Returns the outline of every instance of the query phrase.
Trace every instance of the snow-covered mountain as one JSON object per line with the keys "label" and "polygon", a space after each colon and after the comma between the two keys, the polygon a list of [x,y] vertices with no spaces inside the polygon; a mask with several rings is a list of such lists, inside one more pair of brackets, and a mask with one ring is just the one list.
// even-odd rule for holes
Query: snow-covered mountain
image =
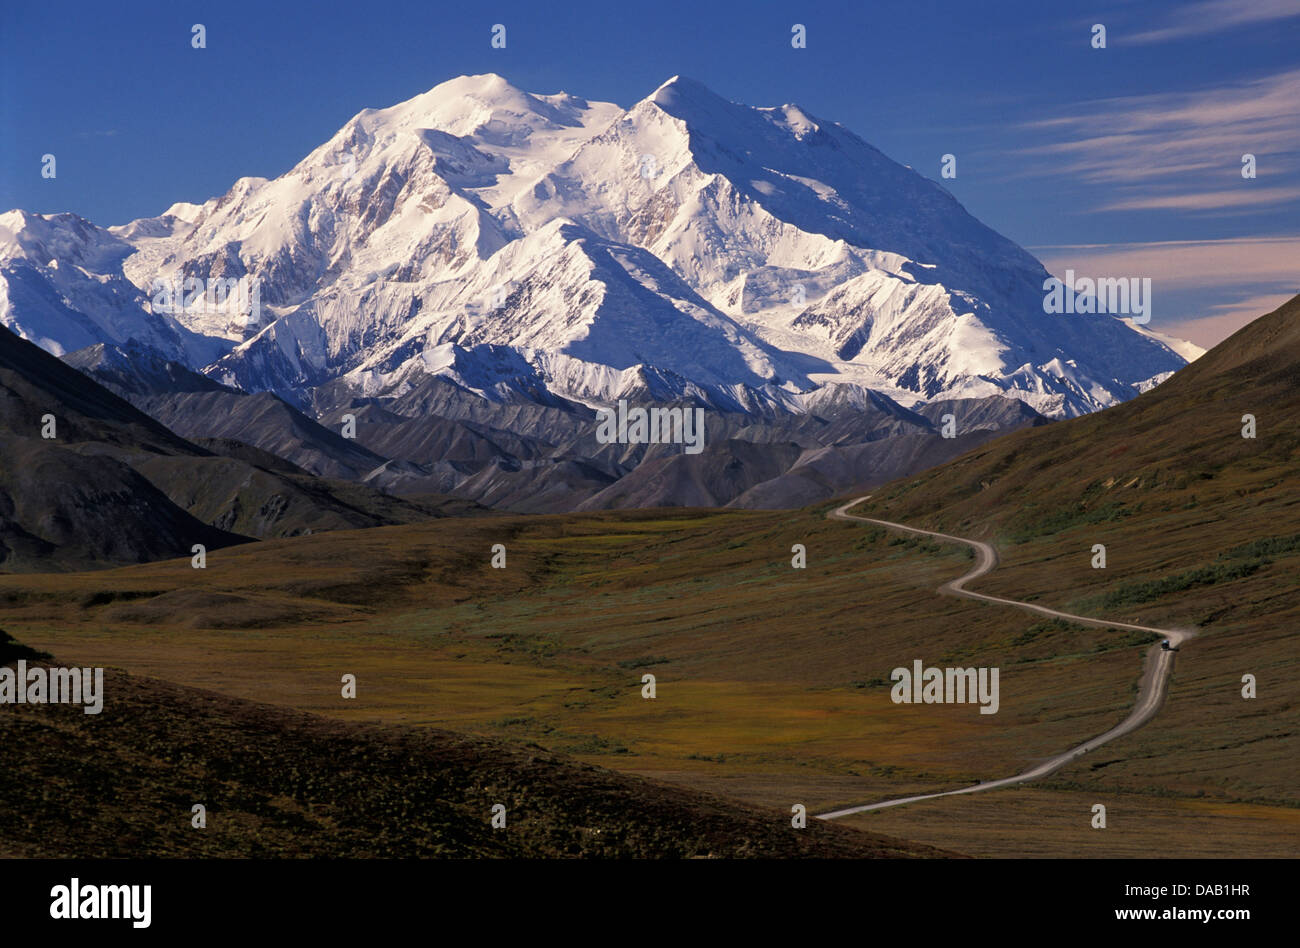
{"label": "snow-covered mountain", "polygon": [[[1173,345],[1118,318],[1043,313],[1044,267],[1026,251],[976,221],[943,187],[892,161],[848,130],[791,105],[758,109],[727,101],[690,79],[674,77],[629,109],[567,95],[529,95],[494,74],[455,78],[392,108],[363,111],[287,173],[273,180],[246,178],[202,205],[176,204],[160,216],[104,230],[73,215],[0,214],[0,323],[54,352],[135,338],[223,383],[279,395],[307,408],[326,385],[334,408],[343,392],[397,399],[438,375],[491,400],[555,397],[595,406],[625,398],[694,400],[732,411],[799,413],[830,401],[868,403],[875,391],[901,403],[1010,394],[1048,415],[1074,415],[1128,399],[1186,363]],[[158,288],[178,279],[244,281],[258,292],[223,304],[158,306]]]}
{"label": "snow-covered mountain", "polygon": [[201,367],[231,349],[230,342],[191,331],[169,315],[153,312],[146,294],[123,274],[122,263],[136,251],[130,243],[73,214],[40,215],[14,210],[0,215],[0,324],[58,356],[96,343],[136,340],[185,363]]}

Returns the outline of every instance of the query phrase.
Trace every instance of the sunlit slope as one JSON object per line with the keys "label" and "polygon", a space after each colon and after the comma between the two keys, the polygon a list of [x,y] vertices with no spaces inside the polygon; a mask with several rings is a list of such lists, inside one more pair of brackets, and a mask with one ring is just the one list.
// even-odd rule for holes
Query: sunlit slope
{"label": "sunlit slope", "polygon": [[[1254,786],[1260,797],[1297,798],[1297,733],[1300,603],[1300,296],[1247,326],[1154,391],[1098,414],[1006,436],[916,478],[886,486],[860,508],[862,513],[990,540],[1001,552],[1002,566],[979,587],[992,594],[1034,599],[1075,613],[1192,628],[1199,633],[1178,658],[1169,705],[1154,726],[1060,776],[1132,786],[1155,783],[1180,792],[1208,795],[1225,786]],[[1242,698],[1246,675],[1256,678],[1257,698]],[[1097,545],[1105,546],[1105,568],[1095,568]],[[1255,438],[1242,437],[1253,420]]]}

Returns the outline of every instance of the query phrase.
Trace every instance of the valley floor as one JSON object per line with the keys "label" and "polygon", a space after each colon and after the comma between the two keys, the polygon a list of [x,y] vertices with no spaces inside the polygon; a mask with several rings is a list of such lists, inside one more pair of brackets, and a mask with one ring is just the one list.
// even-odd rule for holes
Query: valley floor
{"label": "valley floor", "polygon": [[[334,533],[219,551],[200,572],[184,560],[94,573],[0,577],[6,628],[24,643],[69,658],[347,721],[408,724],[528,742],[608,768],[713,791],[780,813],[801,802],[811,814],[838,805],[955,787],[1008,775],[1110,727],[1128,713],[1150,636],[1041,620],[1012,609],[935,595],[937,587],[968,569],[969,559],[958,549],[824,519],[825,508],[777,513],[650,511],[547,517],[496,517]],[[1221,619],[1180,658],[1169,701],[1155,722],[1033,786],[918,804],[849,819],[853,826],[975,855],[1279,855],[1300,841],[1294,736],[1283,713],[1295,699],[1293,686],[1272,683],[1253,704],[1237,696],[1238,669],[1294,664],[1253,627],[1247,617]],[[889,698],[889,671],[918,659],[933,665],[1001,666],[1001,710],[985,717],[974,705],[896,705]],[[999,541],[1005,564],[988,579],[988,589],[1068,606],[1076,577],[1061,569],[1017,571],[1028,549]],[[1230,588],[1212,588],[1137,610],[1102,611],[1120,621],[1194,621],[1198,595],[1233,596]],[[1279,563],[1249,577],[1252,592],[1288,579]],[[1091,805],[1105,803],[1112,819],[1106,832],[1090,829]],[[357,699],[339,696],[343,674],[357,675]],[[507,568],[491,568],[491,546],[507,546]],[[795,543],[808,549],[807,569],[790,565]],[[645,673],[657,679],[654,701],[641,697]]]}

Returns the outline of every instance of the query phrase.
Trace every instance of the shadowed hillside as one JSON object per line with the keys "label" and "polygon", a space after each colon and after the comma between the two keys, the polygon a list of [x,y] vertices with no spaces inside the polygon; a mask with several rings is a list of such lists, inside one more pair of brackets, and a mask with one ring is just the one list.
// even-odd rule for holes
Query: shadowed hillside
{"label": "shadowed hillside", "polygon": [[[891,857],[953,854],[815,821],[802,830],[791,828],[789,812],[764,811],[730,800],[593,767],[532,747],[467,737],[440,730],[342,723],[111,671],[105,675],[105,708],[100,715],[85,715],[79,706],[7,706],[0,711],[0,746],[5,747],[5,766],[0,769],[0,857],[574,857]],[[507,828],[492,829],[491,810],[496,803],[506,806]],[[206,807],[206,828],[192,828],[192,805]]]}
{"label": "shadowed hillside", "polygon": [[[195,543],[214,550],[255,538],[290,536],[327,530],[414,522],[474,510],[474,503],[438,497],[399,499],[362,484],[316,477],[279,458],[230,438],[211,440],[204,446],[187,441],[100,384],[0,326],[0,572],[28,572],[92,568],[188,556]],[[179,366],[154,366],[155,376],[195,386],[207,380],[186,381]],[[193,397],[225,398],[240,406],[253,400],[227,391],[207,391]]]}
{"label": "shadowed hillside", "polygon": [[[1240,528],[1263,536],[1298,520],[1296,487],[1300,484],[1300,296],[1256,320],[1161,385],[1131,401],[1099,413],[1007,435],[942,466],[882,489],[863,510],[955,528],[972,524],[993,527],[1012,540],[1041,536],[1078,525],[1160,514],[1169,524],[1232,512],[1232,522],[1203,531],[1208,541]],[[1243,415],[1256,417],[1257,437],[1243,438]]]}

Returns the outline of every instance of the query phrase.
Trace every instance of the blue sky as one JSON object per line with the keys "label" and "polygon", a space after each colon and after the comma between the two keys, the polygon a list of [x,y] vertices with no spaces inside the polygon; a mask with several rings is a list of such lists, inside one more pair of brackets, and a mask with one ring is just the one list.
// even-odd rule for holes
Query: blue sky
{"label": "blue sky", "polygon": [[[842,123],[895,159],[937,179],[943,154],[957,156],[957,178],[942,181],[974,215],[1035,252],[1055,271],[1153,277],[1156,292],[1153,325],[1208,344],[1300,288],[1300,0],[944,2],[712,3],[376,3],[27,3],[6,5],[0,19],[0,209],[72,211],[105,226],[159,213],[176,200],[199,202],[223,192],[241,175],[280,175],[362,108],[395,104],[458,74],[494,71],[530,92],[561,91],[630,106],[675,73],[695,77],[726,97],[758,106],[797,102],[818,117]],[[807,49],[790,47],[794,23],[807,26]],[[206,26],[207,48],[191,48],[191,25]],[[494,23],[507,26],[506,49],[489,45]],[[57,178],[41,178],[41,155],[57,158]],[[1244,153],[1256,155],[1258,178],[1242,179]],[[1106,26],[1106,49],[1090,45],[1095,23]]]}

